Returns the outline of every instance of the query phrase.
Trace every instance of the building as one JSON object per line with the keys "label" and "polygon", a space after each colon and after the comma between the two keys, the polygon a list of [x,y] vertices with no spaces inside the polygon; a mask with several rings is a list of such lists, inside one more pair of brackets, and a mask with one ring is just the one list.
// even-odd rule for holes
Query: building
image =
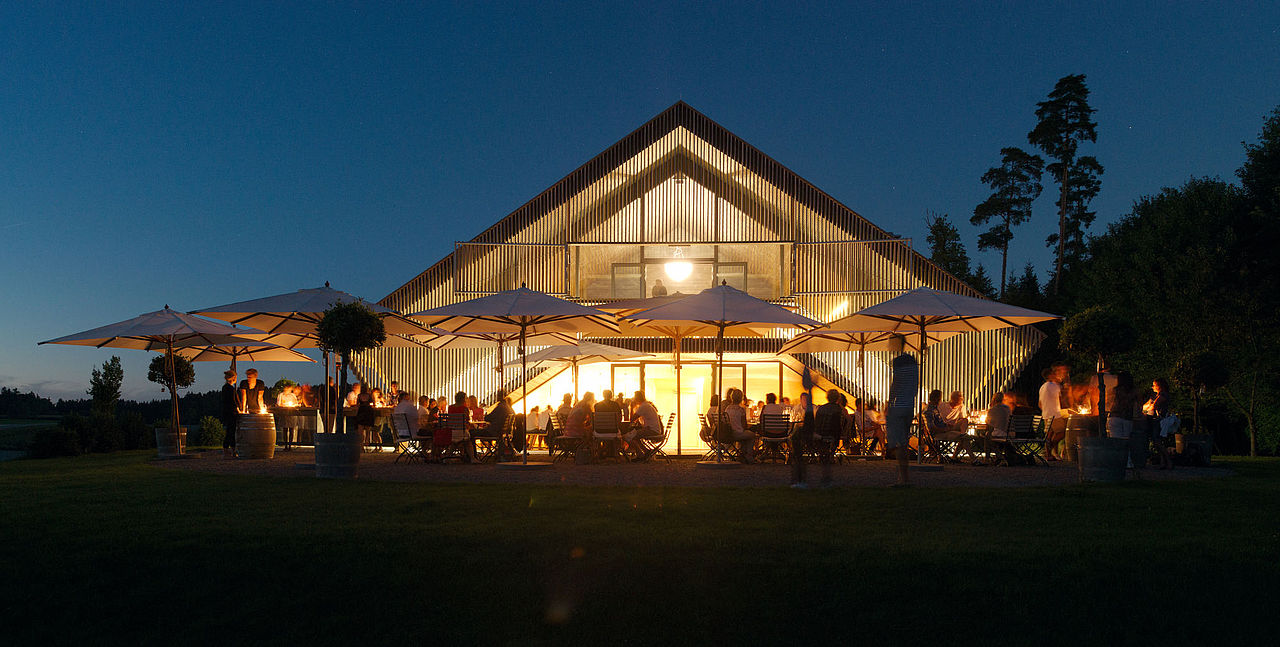
{"label": "building", "polygon": [[[979,297],[974,290],[911,249],[910,242],[886,232],[683,102],[678,102],[492,226],[380,301],[383,305],[410,313],[523,285],[587,304],[649,296],[660,281],[669,292],[693,293],[724,281],[759,298],[794,307],[811,318],[830,321],[921,285]],[[834,386],[852,395],[881,398],[887,389],[887,358],[871,352],[866,358],[867,385],[860,384],[855,352],[778,357],[779,338],[729,339],[725,385],[740,385],[752,399],[771,392],[794,398],[801,392],[800,374],[807,364],[821,388]],[[496,349],[379,349],[360,359],[361,369],[374,383],[398,379],[402,387],[426,395],[450,395],[459,390],[490,397],[502,385],[521,399],[519,370],[505,370],[507,384],[499,385]],[[1031,327],[957,336],[931,349],[924,385],[945,390],[961,390],[976,404],[1010,384],[1038,346],[1043,336]],[[639,337],[596,340],[652,353],[653,361],[583,366],[580,377],[581,390],[645,391],[664,414],[676,408],[670,339]],[[714,339],[685,340],[680,406],[683,419],[667,451],[699,452],[697,412],[706,411]],[[528,406],[557,404],[573,387],[564,367],[540,367],[530,372]],[[507,347],[507,361],[515,357],[515,348]]]}

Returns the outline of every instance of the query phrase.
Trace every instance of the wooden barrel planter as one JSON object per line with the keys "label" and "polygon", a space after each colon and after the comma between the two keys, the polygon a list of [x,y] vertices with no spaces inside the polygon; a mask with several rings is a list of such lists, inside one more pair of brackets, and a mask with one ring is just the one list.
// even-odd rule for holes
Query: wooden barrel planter
{"label": "wooden barrel planter", "polygon": [[1068,419],[1065,438],[1066,450],[1066,458],[1070,463],[1079,461],[1078,453],[1079,439],[1097,435],[1098,416],[1073,414]]}
{"label": "wooden barrel planter", "polygon": [[1126,467],[1129,457],[1129,440],[1109,437],[1081,437],[1079,441],[1079,477],[1081,482],[1119,482],[1124,480]]}
{"label": "wooden barrel planter", "polygon": [[1129,452],[1132,463],[1135,468],[1142,468],[1146,466],[1148,459],[1150,438],[1146,427],[1139,429],[1135,424],[1135,428],[1129,438]]}
{"label": "wooden barrel planter", "polygon": [[276,437],[274,417],[271,413],[246,413],[239,416],[236,433],[236,452],[238,458],[247,459],[273,459]]}
{"label": "wooden barrel planter", "polygon": [[360,433],[354,431],[347,433],[332,433],[318,432],[314,434],[316,474],[318,478],[345,479],[356,478],[358,465],[363,449],[363,442]]}
{"label": "wooden barrel planter", "polygon": [[155,431],[157,451],[160,458],[173,458],[183,455],[179,448],[185,448],[187,444],[187,433],[185,427],[180,427],[176,434],[168,427],[155,427]]}

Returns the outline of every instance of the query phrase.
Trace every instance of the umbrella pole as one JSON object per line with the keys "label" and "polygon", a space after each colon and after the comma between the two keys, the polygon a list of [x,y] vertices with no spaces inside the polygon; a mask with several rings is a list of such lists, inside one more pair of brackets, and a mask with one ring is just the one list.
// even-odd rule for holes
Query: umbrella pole
{"label": "umbrella pole", "polygon": [[576,405],[579,395],[579,370],[577,358],[573,358],[571,361],[571,373],[573,384],[573,401]]}
{"label": "umbrella pole", "polygon": [[176,378],[175,374],[176,370],[175,363],[173,356],[173,348],[172,341],[167,341],[166,346],[166,359],[168,378],[168,386],[170,391],[172,408],[171,431],[174,435],[178,454],[181,455],[183,451],[180,432],[179,410],[176,392]]}
{"label": "umbrella pole", "polygon": [[[923,389],[925,382],[925,365],[927,342],[924,323],[920,324],[920,346],[919,385],[924,393],[924,399],[927,404],[928,391]],[[932,439],[931,432],[922,426],[920,433],[920,445],[917,458],[919,463],[923,464],[924,446],[924,438],[928,434],[930,443],[932,446]],[[939,455],[939,463],[942,462]]]}
{"label": "umbrella pole", "polygon": [[500,340],[498,343],[498,352],[497,369],[499,373],[499,389],[505,389],[505,371],[504,367],[505,355],[504,350],[505,342]]}
{"label": "umbrella pole", "polygon": [[[527,322],[522,321],[521,325],[519,341],[519,351],[521,358],[522,402],[522,408],[525,416],[527,429],[527,416],[528,410],[527,403],[528,395],[526,345]],[[523,464],[528,464],[528,439],[526,438],[523,449]]]}
{"label": "umbrella pole", "polygon": [[681,436],[680,431],[682,423],[681,400],[682,400],[681,377],[681,365],[680,361],[681,353],[681,345],[682,337],[677,335],[674,339],[674,367],[676,387],[676,408],[677,454],[681,454]]}
{"label": "umbrella pole", "polygon": [[[723,389],[723,366],[724,344],[724,331],[725,325],[721,322],[718,326],[717,339],[717,383],[718,388]],[[721,421],[724,417],[724,412],[727,405],[724,399],[726,397],[721,395],[720,405],[717,411],[717,420],[713,429],[713,438],[718,434]],[[717,456],[717,462],[722,462],[722,454],[720,450],[720,445],[718,441],[715,443]]]}

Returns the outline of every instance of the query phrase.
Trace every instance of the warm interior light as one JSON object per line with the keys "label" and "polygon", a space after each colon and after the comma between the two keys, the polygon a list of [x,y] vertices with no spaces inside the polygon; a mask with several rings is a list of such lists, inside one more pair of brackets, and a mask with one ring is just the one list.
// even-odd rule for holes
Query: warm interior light
{"label": "warm interior light", "polygon": [[692,271],[692,263],[685,261],[672,261],[664,264],[665,274],[672,280],[676,282],[682,282],[690,276]]}

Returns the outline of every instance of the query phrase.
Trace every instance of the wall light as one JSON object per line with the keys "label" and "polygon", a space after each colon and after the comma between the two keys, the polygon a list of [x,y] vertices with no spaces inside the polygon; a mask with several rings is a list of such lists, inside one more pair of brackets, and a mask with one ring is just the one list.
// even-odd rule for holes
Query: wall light
{"label": "wall light", "polygon": [[665,274],[672,280],[676,282],[682,282],[690,276],[692,271],[692,263],[685,261],[671,261],[664,264]]}

